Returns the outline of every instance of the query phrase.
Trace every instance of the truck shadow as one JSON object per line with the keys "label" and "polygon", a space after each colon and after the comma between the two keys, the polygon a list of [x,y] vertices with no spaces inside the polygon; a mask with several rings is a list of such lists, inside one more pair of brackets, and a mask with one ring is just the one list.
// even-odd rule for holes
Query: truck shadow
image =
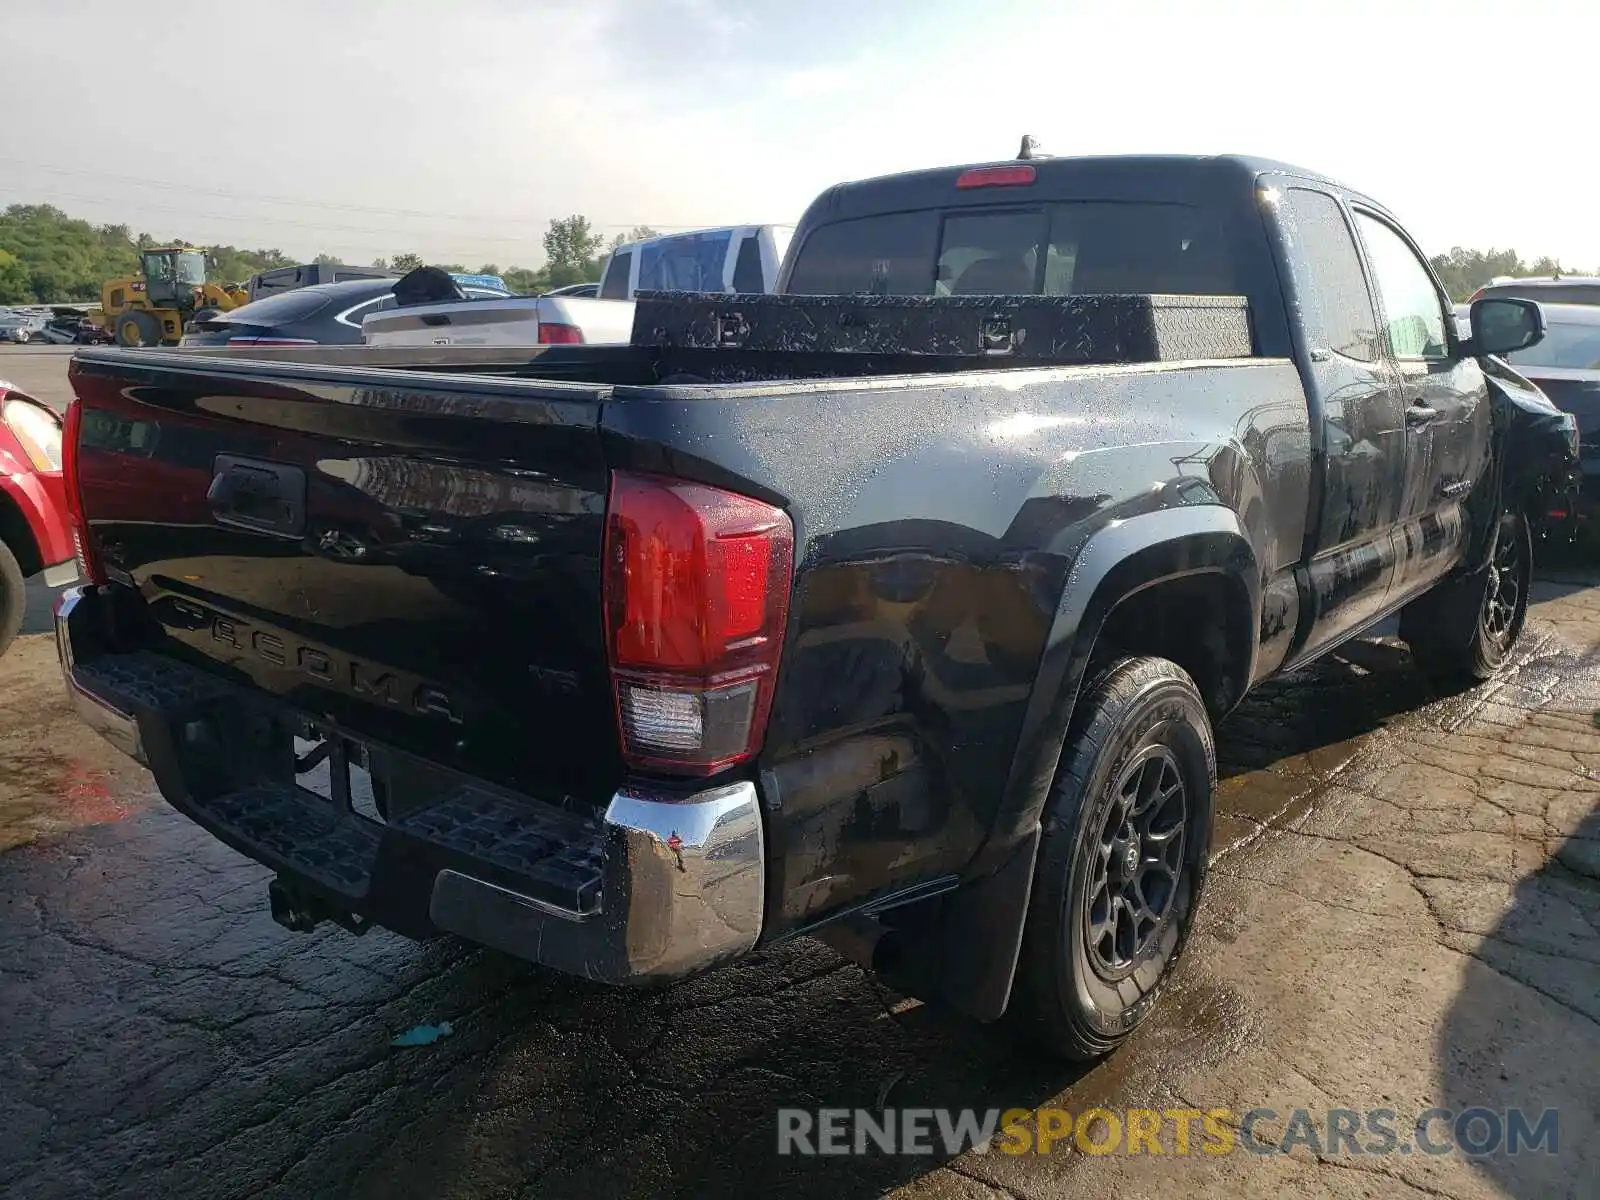
{"label": "truck shadow", "polygon": [[[1444,933],[1446,939],[1471,956],[1464,962],[1462,983],[1438,1035],[1437,1104],[1458,1114],[1456,1123],[1440,1119],[1430,1130],[1431,1142],[1485,1151],[1472,1159],[1477,1169],[1508,1195],[1523,1200],[1573,1194],[1573,1179],[1600,1179],[1600,1159],[1595,1149],[1600,1120],[1594,1084],[1600,1073],[1600,804],[1597,800],[1543,868],[1519,880],[1502,915],[1483,930]],[[1460,1115],[1476,1109],[1483,1115],[1464,1126]],[[1510,1144],[1522,1129],[1521,1146]]]}
{"label": "truck shadow", "polygon": [[1328,773],[1357,752],[1352,741],[1441,698],[1437,690],[1413,665],[1408,649],[1393,638],[1385,625],[1369,639],[1350,642],[1316,664],[1257,687],[1217,727],[1218,778],[1225,779],[1257,771],[1310,775]]}
{"label": "truck shadow", "polygon": [[[1167,1091],[1168,1064],[1222,1061],[1247,1034],[1246,1003],[1191,959],[1146,1027],[1118,1054],[1089,1067],[1053,1062],[1022,1049],[1006,1025],[982,1026],[950,1012],[904,1000],[815,942],[792,942],[656,996],[610,991],[529,970],[528,1029],[510,1030],[469,1091],[511,1130],[518,1159],[500,1164],[534,1195],[764,1194],[863,1198],[921,1178],[940,1168],[987,1180],[988,1165],[941,1149],[923,1156],[848,1155],[826,1159],[778,1154],[779,1110],[948,1108],[986,1110],[1185,1104]],[[1356,753],[1359,736],[1438,697],[1397,642],[1358,642],[1306,672],[1254,694],[1218,731],[1223,814],[1265,826],[1281,821],[1285,796],[1308,793]],[[447,1184],[454,1174],[499,1159],[502,1134],[484,1138],[469,1108],[391,1146],[358,1175],[349,1194],[376,1196]],[[1069,1156],[1038,1166],[1054,1175],[1072,1167]]]}

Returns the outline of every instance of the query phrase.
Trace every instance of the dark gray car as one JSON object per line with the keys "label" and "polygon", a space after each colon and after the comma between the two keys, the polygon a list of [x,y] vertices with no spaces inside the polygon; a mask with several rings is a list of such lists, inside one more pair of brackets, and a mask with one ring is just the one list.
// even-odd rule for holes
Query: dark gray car
{"label": "dark gray car", "polygon": [[[398,306],[393,290],[397,280],[391,277],[312,285],[271,295],[226,312],[217,312],[195,322],[179,343],[185,347],[205,346],[355,344],[362,343],[362,321],[367,315]],[[461,288],[469,298],[504,298],[507,292],[471,286]]]}
{"label": "dark gray car", "polygon": [[1584,494],[1591,501],[1600,500],[1600,304],[1564,304],[1542,303],[1548,330],[1544,340],[1531,347],[1510,353],[1506,357],[1516,371],[1537,385],[1557,407],[1572,415],[1578,423]]}
{"label": "dark gray car", "polygon": [[1473,300],[1485,297],[1510,297],[1531,299],[1547,305],[1566,304],[1600,305],[1600,277],[1570,276],[1503,280],[1485,285],[1473,294]]}

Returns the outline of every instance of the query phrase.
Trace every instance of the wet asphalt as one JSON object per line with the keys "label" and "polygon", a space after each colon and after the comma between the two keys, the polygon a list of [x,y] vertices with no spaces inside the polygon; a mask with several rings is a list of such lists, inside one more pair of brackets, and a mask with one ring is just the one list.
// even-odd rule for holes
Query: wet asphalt
{"label": "wet asphalt", "polygon": [[[867,1196],[892,1188],[939,1196],[1062,1196],[1104,1182],[1121,1195],[1232,1194],[1594,1196],[1600,975],[1600,607],[1586,588],[1547,586],[1554,620],[1536,616],[1514,671],[1478,693],[1441,699],[1419,680],[1398,643],[1368,640],[1307,675],[1261,690],[1223,728],[1218,856],[1201,931],[1164,1006],[1124,1051],[1090,1070],[1057,1067],[1018,1053],[1004,1032],[900,1000],[816,943],[794,943],[658,995],[594,987],[446,940],[420,946],[386,934],[285,933],[266,914],[267,872],[215,842],[152,796],[146,776],[82,732],[65,709],[48,638],[25,636],[0,671],[0,1014],[0,1191],[9,1197],[734,1195]],[[1525,1103],[1563,1108],[1564,1153],[1539,1161],[1242,1159],[1126,1158],[792,1159],[775,1155],[774,1111],[781,1106],[1043,1105],[1358,1106],[1368,1099],[1414,1111],[1429,1104]],[[394,1048],[397,1034],[447,1020],[454,1032],[429,1046]]]}
{"label": "wet asphalt", "polygon": [[[1199,930],[1171,992],[1125,1049],[1092,1069],[1062,1067],[1019,1052],[1007,1033],[901,999],[815,942],[794,942],[662,993],[638,994],[592,986],[448,940],[418,945],[381,932],[288,934],[267,916],[267,872],[214,841],[161,803],[144,773],[82,729],[65,705],[46,621],[49,594],[35,590],[28,632],[0,663],[0,1196],[33,1197],[508,1197],[721,1195],[1006,1197],[1170,1195],[1587,1198],[1600,1192],[1600,592],[1592,571],[1544,583],[1514,666],[1498,681],[1455,697],[1436,694],[1394,640],[1366,639],[1312,670],[1259,690],[1219,730],[1220,785],[1215,864]],[[934,1106],[1017,1107],[1394,1108],[1408,1118],[1432,1105],[1560,1110],[1558,1154],[1423,1157],[1088,1155],[800,1159],[775,1154],[777,1108]],[[425,1046],[395,1047],[397,1035],[448,1020],[453,1033]]]}

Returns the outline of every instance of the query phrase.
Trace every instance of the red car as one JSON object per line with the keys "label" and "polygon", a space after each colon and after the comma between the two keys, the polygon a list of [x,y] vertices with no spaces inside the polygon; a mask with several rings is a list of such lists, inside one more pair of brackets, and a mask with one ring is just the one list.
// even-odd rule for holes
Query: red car
{"label": "red car", "polygon": [[78,577],[67,511],[61,459],[62,420],[52,409],[0,378],[0,654],[7,649],[21,627],[25,609],[24,579],[43,570],[46,585],[57,586]]}

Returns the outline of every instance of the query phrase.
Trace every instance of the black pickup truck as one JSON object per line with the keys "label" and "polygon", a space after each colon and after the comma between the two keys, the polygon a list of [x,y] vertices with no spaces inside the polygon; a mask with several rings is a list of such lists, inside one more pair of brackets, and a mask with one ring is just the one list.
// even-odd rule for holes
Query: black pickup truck
{"label": "black pickup truck", "polygon": [[59,654],[78,711],[150,770],[172,805],[276,874],[269,900],[281,923],[456,934],[554,968],[613,983],[668,982],[798,934],[823,936],[907,991],[991,1020],[1012,1010],[1045,1048],[1071,1057],[1104,1054],[1144,1018],[1185,944],[1206,874],[1215,776],[1212,726],[1258,681],[1306,663],[1396,611],[1418,663],[1441,678],[1482,680],[1502,665],[1523,624],[1531,569],[1527,513],[1551,464],[1532,462],[1479,365],[1542,336],[1541,310],[1525,299],[1480,300],[1465,341],[1422,254],[1382,206],[1329,180],[1280,164],[1236,158],[1030,159],[906,174],[831,188],[804,215],[774,296],[644,296],[630,346],[551,348],[497,361],[481,352],[338,348],[229,354],[83,349],[74,357],[66,471],[85,578],[57,607]]}

